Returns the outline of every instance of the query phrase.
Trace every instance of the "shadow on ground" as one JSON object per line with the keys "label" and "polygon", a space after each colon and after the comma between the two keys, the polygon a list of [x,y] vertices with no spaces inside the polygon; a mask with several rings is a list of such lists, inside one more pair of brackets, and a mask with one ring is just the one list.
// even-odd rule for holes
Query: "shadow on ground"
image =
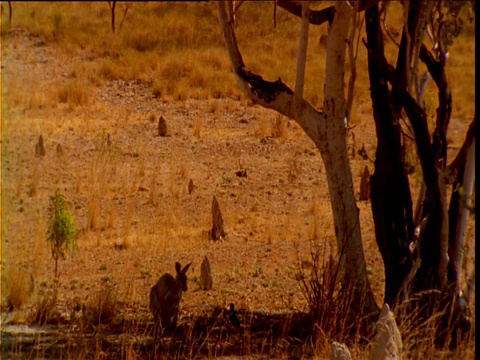
{"label": "shadow on ground", "polygon": [[84,326],[77,324],[35,327],[31,326],[10,324],[2,326],[2,358],[20,359],[29,358],[55,359],[62,358],[140,358],[144,359],[177,358],[194,358],[235,356],[246,357],[250,356],[271,358],[280,357],[297,358],[313,356],[315,347],[315,328],[313,318],[308,314],[299,312],[295,313],[258,311],[251,312],[239,310],[237,313],[240,325],[231,319],[231,311],[218,307],[212,307],[203,310],[200,315],[182,317],[173,334],[163,337],[155,346],[152,339],[153,329],[153,320],[146,318],[139,321],[135,319],[121,319],[108,325],[92,326]]}

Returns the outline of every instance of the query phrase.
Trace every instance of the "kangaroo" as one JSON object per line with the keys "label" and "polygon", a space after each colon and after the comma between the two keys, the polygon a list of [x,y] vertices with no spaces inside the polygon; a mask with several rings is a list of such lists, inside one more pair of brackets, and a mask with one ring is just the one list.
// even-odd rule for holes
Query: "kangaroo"
{"label": "kangaroo", "polygon": [[187,281],[186,272],[192,263],[187,264],[182,270],[180,263],[176,262],[175,266],[176,270],[176,279],[169,273],[163,274],[151,289],[150,294],[150,303],[149,307],[154,317],[154,339],[156,340],[160,329],[163,333],[167,330],[169,331],[175,329],[177,321],[179,304],[184,291],[187,291]]}

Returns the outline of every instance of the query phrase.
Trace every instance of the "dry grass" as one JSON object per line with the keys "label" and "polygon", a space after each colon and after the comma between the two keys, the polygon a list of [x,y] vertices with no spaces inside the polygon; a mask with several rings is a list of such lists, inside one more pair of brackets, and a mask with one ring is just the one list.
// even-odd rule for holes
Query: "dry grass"
{"label": "dry grass", "polygon": [[[54,187],[60,186],[72,203],[71,209],[80,230],[79,252],[63,264],[58,304],[71,311],[78,302],[86,306],[96,319],[111,319],[115,314],[102,314],[107,301],[117,314],[148,320],[148,290],[162,272],[172,272],[174,261],[193,262],[189,289],[182,300],[182,316],[198,313],[200,304],[224,306],[232,301],[240,309],[258,309],[267,306],[272,310],[308,310],[296,277],[296,270],[311,259],[310,240],[331,245],[324,254],[335,253],[333,224],[323,165],[312,143],[296,124],[240,98],[218,27],[214,2],[198,4],[134,3],[121,30],[112,35],[107,3],[14,3],[14,20],[11,26],[2,21],[2,51],[5,67],[2,90],[2,254],[13,269],[25,264],[25,278],[32,274],[41,282],[53,277],[50,254],[44,241],[48,195]],[[279,8],[277,29],[273,29],[273,18],[259,15],[264,10],[271,14],[273,4],[246,2],[238,13],[236,30],[247,66],[272,81],[279,77],[293,88],[299,21]],[[474,36],[472,32],[453,45],[447,69],[454,97],[450,144],[458,147],[474,112],[473,60]],[[364,145],[371,156],[375,145],[367,72],[359,72],[352,116],[357,147]],[[383,267],[375,240],[370,203],[358,203],[369,276],[378,303],[383,297]],[[322,108],[325,49],[317,43],[325,27],[311,27],[311,42],[308,54],[306,96],[317,107]],[[209,240],[211,198],[215,193],[224,212],[227,240],[216,243]],[[214,289],[207,294],[195,289],[200,262],[207,254],[212,264]],[[27,297],[20,286],[15,291],[24,309],[38,308],[39,319],[47,318],[48,286],[42,296]],[[368,162],[358,156],[351,163],[355,189],[359,189],[360,172]],[[172,136],[163,138],[156,136],[158,115],[168,118]],[[474,262],[474,217],[469,217],[469,271]],[[46,155],[41,160],[34,157],[34,146],[40,133],[45,137]],[[118,283],[114,293],[98,286],[108,274]],[[4,289],[16,282],[14,273],[1,272]],[[328,355],[328,342],[326,336],[317,344],[318,354]],[[366,69],[365,49],[361,45],[357,68]],[[32,36],[30,40],[17,33],[7,31],[24,27]],[[61,144],[64,151],[61,162],[55,154],[54,144]],[[436,89],[429,86],[427,99],[436,100]],[[193,178],[195,191],[188,195],[187,184]],[[416,165],[413,148],[408,151],[409,160]],[[237,177],[236,171],[246,169],[248,177]],[[131,326],[132,333],[143,328],[135,322]],[[414,172],[412,182],[414,194],[418,191]],[[435,351],[426,342],[425,354]],[[389,57],[397,50],[388,44]],[[39,40],[46,42],[42,47],[32,45]],[[129,347],[124,354],[138,355]],[[406,336],[408,347],[414,339]],[[353,350],[360,354],[362,345]]]}
{"label": "dry grass", "polygon": [[[454,358],[471,359],[475,359],[475,348],[474,344],[475,338],[474,332],[467,333],[462,340],[459,340],[459,346],[453,351],[449,348],[450,344],[454,337],[460,338],[460,332],[457,327],[458,323],[456,320],[453,322],[449,321],[448,325],[449,329],[457,329],[448,331],[453,335],[446,338],[444,344],[439,344],[438,325],[440,319],[444,317],[450,304],[443,306],[432,300],[436,297],[435,293],[427,291],[416,295],[412,298],[408,299],[395,309],[396,319],[402,339],[405,356],[409,358],[429,358],[449,359]],[[424,305],[431,315],[426,319],[421,316],[421,307],[416,306],[413,312],[410,305],[417,302]]]}
{"label": "dry grass", "polygon": [[70,81],[62,85],[57,88],[58,100],[59,103],[64,103],[68,104],[72,108],[79,106],[85,106],[89,104],[89,93],[87,88],[85,88],[85,84],[77,81]]}
{"label": "dry grass", "polygon": [[[116,35],[111,32],[108,4],[100,3],[70,3],[44,7],[39,4],[15,4],[15,19],[12,26],[26,28],[31,34],[46,42],[55,44],[63,57],[75,58],[70,67],[70,73],[73,78],[96,82],[98,76],[106,80],[128,80],[140,78],[153,80],[151,91],[157,97],[171,96],[175,100],[199,99],[227,97],[239,98],[239,91],[235,85],[216,19],[216,4],[134,4],[127,16],[121,30],[117,29]],[[273,29],[273,18],[258,14],[272,11],[273,4],[252,2],[240,8],[236,23],[237,35],[248,67],[271,80],[280,77],[293,89],[298,34],[299,28],[297,19],[280,9],[277,15],[277,28]],[[469,63],[454,53],[473,52],[473,44],[464,42],[460,39],[453,44],[450,55],[448,71],[452,72],[450,78],[454,99],[454,112],[460,117],[470,114],[474,103],[473,70]],[[322,108],[324,69],[324,63],[325,49],[319,40],[327,31],[322,27],[311,26],[310,33],[305,95],[315,106]],[[355,104],[369,103],[369,88],[356,87]],[[366,50],[361,44],[357,64],[358,69],[366,68]],[[397,50],[394,44],[387,39],[387,56],[393,63]],[[436,90],[434,84],[429,85],[425,99],[436,99]],[[367,73],[360,70],[356,84],[362,84],[368,81]],[[389,21],[389,28],[399,30],[402,24],[392,17]],[[354,107],[352,117],[353,124],[361,118],[358,107]],[[51,101],[38,99],[31,106],[48,106]],[[467,81],[459,81],[453,72],[465,72]],[[401,12],[401,6],[393,3],[389,12]],[[89,62],[81,62],[76,59],[87,53]],[[472,34],[472,24],[466,24],[466,34]],[[83,94],[76,94],[74,102],[83,101]],[[12,27],[5,23],[3,31],[8,31]],[[427,111],[434,115],[434,108]],[[71,91],[61,89],[61,93]],[[257,36],[257,41],[250,41]]]}
{"label": "dry grass", "polygon": [[33,279],[23,267],[9,267],[6,269],[2,269],[2,283],[5,287],[5,292],[2,291],[2,294],[5,298],[7,308],[12,309],[21,309],[23,305],[29,301],[34,286]]}
{"label": "dry grass", "polygon": [[93,297],[87,303],[84,310],[83,316],[85,317],[87,321],[90,320],[92,324],[97,326],[101,324],[108,325],[114,320],[118,311],[117,298],[117,284],[111,275],[106,275],[101,278],[99,287],[95,292]]}
{"label": "dry grass", "polygon": [[32,318],[31,320],[33,323],[42,325],[47,324],[58,324],[59,320],[59,312],[57,306],[57,298],[54,289],[51,287],[45,285],[37,292],[33,306]]}

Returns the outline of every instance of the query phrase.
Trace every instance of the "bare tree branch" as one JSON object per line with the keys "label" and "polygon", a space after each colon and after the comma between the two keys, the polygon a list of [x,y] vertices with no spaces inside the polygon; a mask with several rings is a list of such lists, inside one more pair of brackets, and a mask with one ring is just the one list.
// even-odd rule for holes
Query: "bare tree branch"
{"label": "bare tree branch", "polygon": [[[465,165],[467,157],[467,152],[475,138],[475,117],[474,117],[467,131],[465,140],[455,158],[452,162],[448,167],[450,168],[451,172],[457,176],[461,167]],[[462,181],[459,178],[458,181]]]}
{"label": "bare tree branch", "polygon": [[300,29],[299,44],[298,54],[297,61],[297,67],[295,85],[295,92],[297,100],[303,98],[304,85],[305,75],[306,62],[306,58],[308,43],[309,24],[308,20],[307,15],[309,11],[309,1],[302,2],[302,17]]}
{"label": "bare tree branch", "polygon": [[365,40],[364,43],[369,53],[375,58],[379,65],[379,69],[389,81],[396,92],[399,99],[406,112],[414,131],[417,147],[417,149],[421,164],[425,183],[427,187],[427,190],[431,190],[432,186],[437,180],[438,173],[434,165],[434,156],[432,147],[430,141],[430,136],[428,130],[426,115],[423,109],[419,106],[415,100],[408,92],[403,85],[404,83],[393,66],[389,64],[383,54],[374,53],[369,47]]}
{"label": "bare tree branch", "polygon": [[120,23],[119,28],[121,30],[127,14],[128,10],[132,7],[133,7],[133,2],[128,2],[124,3],[124,13],[122,19]]}
{"label": "bare tree branch", "polygon": [[[346,113],[345,115],[348,122],[350,122],[351,118],[351,112],[353,104],[354,92],[355,83],[357,75],[356,64],[356,57],[354,53],[354,42],[358,27],[360,33],[360,19],[358,13],[354,13],[352,17],[352,23],[348,39],[348,55],[350,70],[350,75],[348,83],[348,87],[346,105]],[[357,49],[358,51],[358,44]]]}
{"label": "bare tree branch", "polygon": [[380,0],[362,0],[358,1],[355,1],[354,4],[355,11],[360,12],[368,9],[380,2]]}
{"label": "bare tree branch", "polygon": [[[246,68],[238,48],[232,24],[228,19],[225,2],[217,2],[219,21],[235,77],[242,91],[255,102],[264,107],[272,109],[295,120],[313,141],[319,150],[325,165],[335,227],[334,228],[338,251],[345,248],[345,253],[340,262],[342,286],[351,291],[349,321],[356,321],[359,313],[371,315],[377,313],[378,310],[368,278],[356,203],[345,138],[346,131],[343,120],[345,115],[344,76],[345,49],[350,20],[353,10],[346,2],[335,3],[335,15],[327,42],[327,50],[324,113],[316,110],[305,100],[297,97],[295,93],[279,79],[275,82],[267,81],[260,76],[251,72]],[[328,123],[326,120],[328,111]]]}
{"label": "bare tree branch", "polygon": [[380,70],[377,57],[384,58],[384,45],[379,6],[375,5],[367,9],[365,13],[365,28],[368,41],[368,72],[377,143],[374,172],[371,177],[371,202],[373,219],[375,224],[375,235],[385,268],[385,289],[384,302],[394,304],[402,288],[403,279],[408,276],[412,267],[412,261],[409,249],[410,240],[414,230],[411,211],[412,201],[402,151],[402,133],[401,128],[392,111],[393,103],[392,94],[389,88],[386,76]]}
{"label": "bare tree branch", "polygon": [[233,27],[235,23],[235,0],[233,0],[228,2],[228,8],[229,20]]}
{"label": "bare tree branch", "polygon": [[274,22],[274,28],[278,27],[277,26],[277,0],[274,0],[273,18]]}
{"label": "bare tree branch", "polygon": [[111,24],[112,32],[115,33],[115,15],[116,1],[108,1],[108,4],[110,8],[111,12]]}
{"label": "bare tree branch", "polygon": [[302,99],[299,103],[294,104],[294,92],[284,83],[279,79],[273,82],[264,80],[262,77],[250,71],[246,68],[238,46],[234,31],[231,23],[228,19],[225,2],[218,2],[217,5],[219,22],[226,44],[232,69],[237,82],[242,92],[253,101],[264,107],[273,109],[286,116],[295,119],[317,146],[323,146],[319,144],[323,138],[325,140],[324,117],[323,113],[316,110],[306,101]]}
{"label": "bare tree branch", "polygon": [[420,60],[425,63],[437,86],[438,90],[439,107],[437,109],[436,127],[433,136],[433,149],[435,157],[435,165],[439,168],[446,166],[447,146],[446,134],[452,111],[452,95],[449,87],[445,70],[445,63],[443,60],[443,54],[441,54],[441,61],[436,61],[432,55],[422,43],[420,48],[419,55]]}
{"label": "bare tree branch", "polygon": [[[309,23],[313,25],[320,25],[327,21],[331,22],[333,20],[334,12],[334,6],[329,7],[321,10],[308,10],[307,15]],[[285,0],[278,0],[277,2],[278,6],[286,10],[292,14],[298,17],[302,17],[302,4],[301,2]]]}
{"label": "bare tree branch", "polygon": [[[388,5],[389,5],[388,1],[387,3],[384,2],[380,13],[381,21],[384,31],[388,36],[393,43],[398,47],[400,47],[400,43],[395,39],[394,35],[390,30],[387,25],[386,21],[387,17]],[[399,34],[394,34],[396,35],[398,35]]]}
{"label": "bare tree branch", "polygon": [[235,14],[240,7],[245,1],[246,0],[242,0],[240,1],[239,1],[238,5],[235,5],[235,2],[236,1],[231,2],[236,6],[234,6],[234,12]]}
{"label": "bare tree branch", "polygon": [[10,25],[12,21],[12,17],[13,11],[11,1],[8,1],[9,15],[9,23]]}

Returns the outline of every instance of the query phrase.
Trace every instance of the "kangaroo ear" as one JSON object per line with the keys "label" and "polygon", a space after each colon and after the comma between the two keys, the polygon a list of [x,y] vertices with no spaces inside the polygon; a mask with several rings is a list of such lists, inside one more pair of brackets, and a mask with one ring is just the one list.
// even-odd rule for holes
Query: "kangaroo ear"
{"label": "kangaroo ear", "polygon": [[181,270],[181,264],[178,262],[176,262],[175,265],[176,272],[179,273]]}
{"label": "kangaroo ear", "polygon": [[185,274],[188,269],[192,263],[192,262],[188,264],[181,270],[183,274],[184,273]]}

